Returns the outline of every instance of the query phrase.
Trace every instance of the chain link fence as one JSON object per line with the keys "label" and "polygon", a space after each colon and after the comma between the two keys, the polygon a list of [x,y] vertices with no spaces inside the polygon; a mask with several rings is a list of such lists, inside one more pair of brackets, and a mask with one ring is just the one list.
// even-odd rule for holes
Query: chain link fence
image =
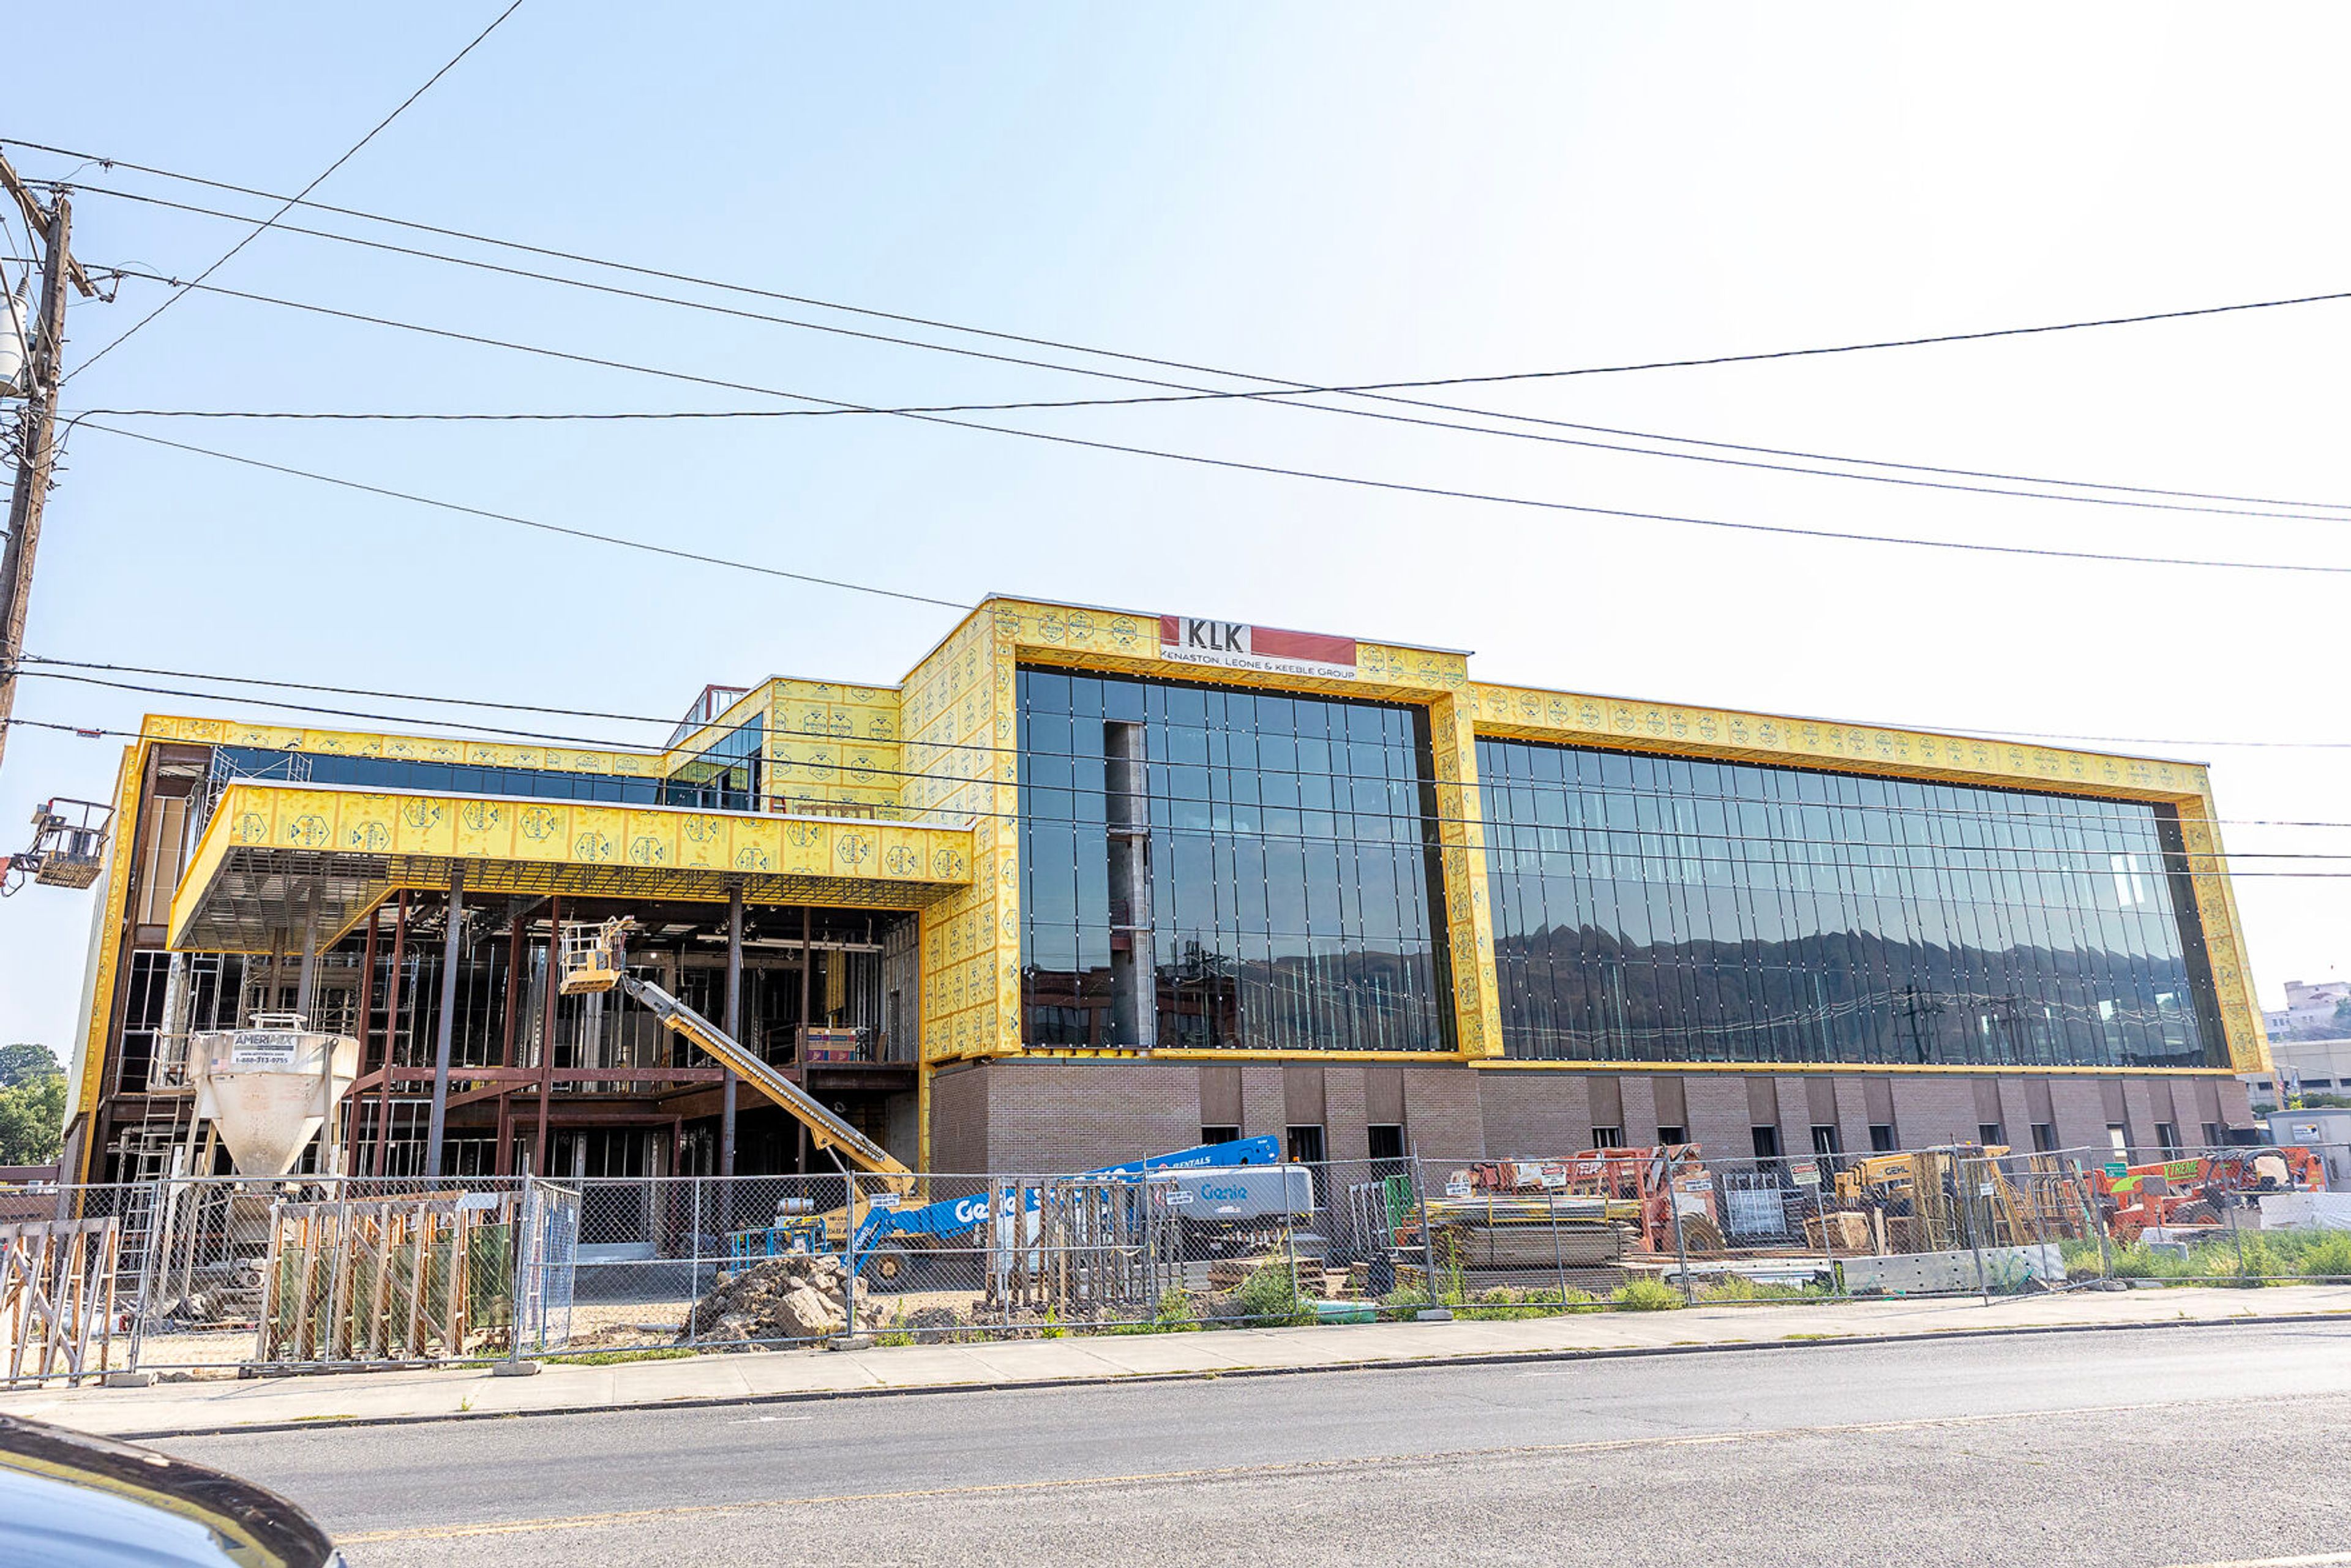
{"label": "chain link fence", "polygon": [[[110,1333],[65,1335],[99,1347],[78,1362],[0,1357],[24,1381],[118,1371],[262,1373],[434,1364],[517,1356],[601,1359],[804,1346],[857,1334],[887,1344],[1458,1317],[1504,1319],[1554,1313],[2058,1291],[2351,1281],[2351,1193],[2324,1190],[2351,1166],[2351,1150],[2210,1150],[2138,1161],[2108,1149],[2021,1154],[1968,1146],[1855,1156],[1719,1159],[1677,1145],[1446,1162],[1418,1157],[1067,1176],[924,1174],[582,1179],[173,1178],[41,1195],[43,1218],[111,1223],[110,1279],[77,1295]],[[0,1228],[7,1280],[31,1280],[38,1223]],[[23,1335],[22,1291],[0,1281],[0,1335]]]}

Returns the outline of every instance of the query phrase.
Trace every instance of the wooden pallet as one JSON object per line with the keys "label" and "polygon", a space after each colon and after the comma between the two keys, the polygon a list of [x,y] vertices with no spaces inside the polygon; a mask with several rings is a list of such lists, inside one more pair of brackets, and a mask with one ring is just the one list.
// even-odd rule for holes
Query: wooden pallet
{"label": "wooden pallet", "polygon": [[77,1220],[22,1221],[0,1226],[0,1360],[7,1384],[62,1375],[75,1380],[104,1369],[110,1349],[115,1312],[114,1281],[119,1252],[119,1222],[110,1218]]}

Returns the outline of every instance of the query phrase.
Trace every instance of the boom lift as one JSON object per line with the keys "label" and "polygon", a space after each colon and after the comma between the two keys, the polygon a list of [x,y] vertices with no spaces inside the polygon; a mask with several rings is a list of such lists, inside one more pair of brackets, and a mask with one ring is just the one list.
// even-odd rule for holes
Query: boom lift
{"label": "boom lift", "polygon": [[[851,1206],[825,1215],[797,1218],[750,1236],[770,1251],[781,1245],[839,1245],[858,1260],[859,1271],[885,1288],[897,1282],[911,1264],[910,1250],[944,1246],[967,1236],[991,1217],[990,1192],[908,1207],[901,1204],[915,1186],[915,1173],[729,1034],[651,981],[627,972],[624,937],[634,923],[620,917],[596,925],[571,924],[563,930],[560,992],[569,996],[620,991],[643,1004],[664,1026],[678,1033],[741,1076],[808,1128],[813,1143],[841,1163],[882,1178],[888,1197],[860,1194],[852,1182]],[[1279,1146],[1271,1137],[1194,1147],[1086,1174],[1103,1176],[1134,1176],[1278,1162]],[[758,1255],[746,1247],[737,1262]]]}
{"label": "boom lift", "polygon": [[[742,1077],[809,1129],[811,1142],[841,1163],[883,1178],[887,1190],[903,1198],[914,1186],[914,1173],[883,1148],[840,1117],[787,1076],[712,1022],[655,984],[627,972],[624,938],[634,922],[616,917],[595,926],[568,925],[563,935],[563,971],[559,990],[568,996],[619,990],[644,1005],[662,1025],[681,1035]],[[843,1222],[853,1226],[857,1217],[852,1214]]]}

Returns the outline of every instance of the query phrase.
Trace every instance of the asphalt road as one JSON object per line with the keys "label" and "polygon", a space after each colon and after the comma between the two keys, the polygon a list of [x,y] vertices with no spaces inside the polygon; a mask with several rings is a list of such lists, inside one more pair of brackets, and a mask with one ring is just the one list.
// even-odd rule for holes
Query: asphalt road
{"label": "asphalt road", "polygon": [[1412,1563],[1851,1565],[1928,1563],[2163,1565],[2351,1558],[2351,1323],[2077,1333],[1873,1346],[1806,1346],[1659,1358],[1219,1378],[1097,1388],[956,1394],[183,1438],[161,1446],[269,1484],[309,1508],[344,1542],[354,1568],[397,1564],[679,1563]]}

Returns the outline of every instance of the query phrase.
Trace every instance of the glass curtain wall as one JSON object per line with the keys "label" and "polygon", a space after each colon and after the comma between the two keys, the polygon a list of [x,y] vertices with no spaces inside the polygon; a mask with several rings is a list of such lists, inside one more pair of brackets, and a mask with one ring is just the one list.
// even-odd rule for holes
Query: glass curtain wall
{"label": "glass curtain wall", "polygon": [[652,805],[659,801],[662,786],[658,779],[528,768],[469,765],[361,756],[223,747],[214,749],[211,783],[215,798],[221,786],[240,779],[360,786],[389,792],[440,792]]}
{"label": "glass curtain wall", "polygon": [[2176,814],[2162,806],[1481,738],[1478,747],[1507,1055],[1553,1060],[2207,1067],[2228,1062]]}
{"label": "glass curtain wall", "polygon": [[662,804],[708,810],[749,811],[759,810],[764,728],[761,719],[754,717],[732,730],[693,760],[681,766],[662,786]]}
{"label": "glass curtain wall", "polygon": [[1417,708],[1024,667],[1018,676],[1025,1039],[1030,1045],[1426,1051],[1450,1050],[1452,1009],[1428,734]]}

